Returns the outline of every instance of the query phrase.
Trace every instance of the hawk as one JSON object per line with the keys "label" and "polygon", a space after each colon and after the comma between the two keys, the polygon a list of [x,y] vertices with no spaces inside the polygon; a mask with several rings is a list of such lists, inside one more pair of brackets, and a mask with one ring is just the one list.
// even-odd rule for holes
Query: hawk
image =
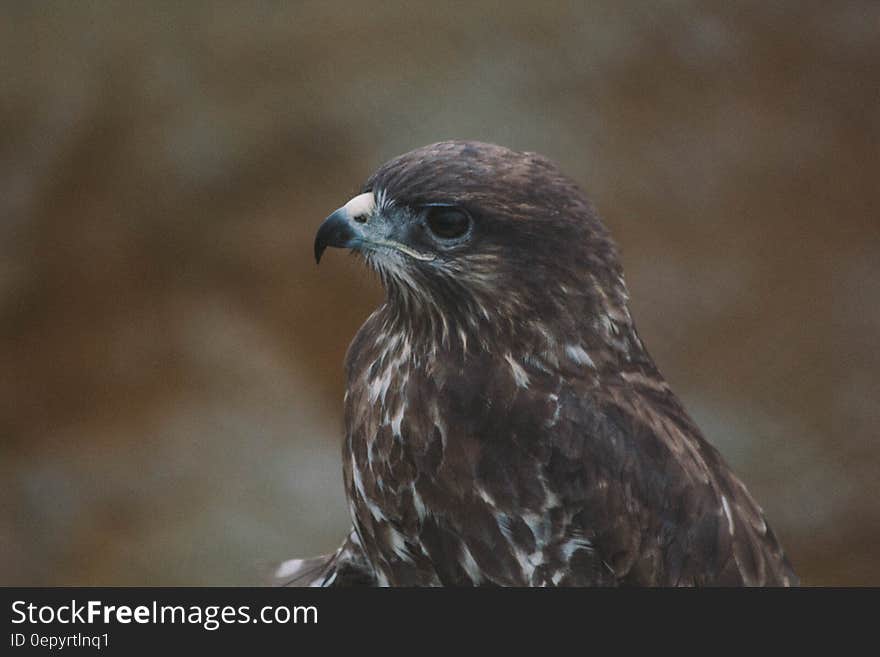
{"label": "hawk", "polygon": [[313,249],[318,262],[327,246],[351,249],[378,273],[385,291],[384,303],[361,326],[346,355],[344,482],[353,523],[349,536],[335,554],[283,563],[276,576],[292,585],[469,586],[559,586],[794,585],[798,581],[760,507],[691,419],[658,370],[639,337],[627,306],[628,294],[615,245],[584,193],[545,156],[478,142],[448,141],[423,147],[390,160],[371,176],[360,193],[322,222]]}

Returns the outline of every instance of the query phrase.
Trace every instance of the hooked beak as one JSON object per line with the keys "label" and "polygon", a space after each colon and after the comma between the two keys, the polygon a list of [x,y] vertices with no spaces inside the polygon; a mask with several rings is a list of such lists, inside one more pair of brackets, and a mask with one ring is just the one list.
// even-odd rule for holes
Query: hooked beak
{"label": "hooked beak", "polygon": [[367,249],[385,249],[397,251],[415,260],[427,262],[437,258],[434,254],[421,252],[409,246],[395,236],[397,229],[379,216],[375,216],[375,197],[371,191],[357,196],[327,217],[321,225],[316,236],[314,247],[315,258],[318,263],[327,247]]}
{"label": "hooked beak", "polygon": [[358,227],[364,224],[374,209],[375,203],[374,195],[370,192],[357,196],[327,217],[321,225],[315,238],[314,249],[316,263],[320,262],[321,256],[327,247],[346,248],[355,246],[363,239],[362,230]]}
{"label": "hooked beak", "polygon": [[340,208],[326,218],[319,228],[315,239],[314,248],[314,252],[316,263],[320,263],[321,256],[328,246],[339,248],[344,248],[350,245],[354,237],[354,233],[350,226],[346,214],[343,212],[344,208]]}

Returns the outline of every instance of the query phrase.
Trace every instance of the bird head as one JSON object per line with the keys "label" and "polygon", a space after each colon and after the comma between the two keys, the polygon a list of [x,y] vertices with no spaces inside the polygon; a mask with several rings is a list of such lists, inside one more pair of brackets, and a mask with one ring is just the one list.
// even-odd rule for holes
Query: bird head
{"label": "bird head", "polygon": [[514,151],[497,145],[467,141],[449,141],[429,145],[400,156],[382,165],[368,180],[357,195],[325,219],[316,236],[314,252],[318,262],[327,247],[348,248],[361,254],[383,281],[389,304],[410,316],[437,314],[444,325],[505,327],[511,331],[530,326],[547,332],[546,323],[563,323],[555,329],[578,330],[577,324],[598,314],[624,316],[626,295],[615,245],[584,194],[553,162],[535,153]]}

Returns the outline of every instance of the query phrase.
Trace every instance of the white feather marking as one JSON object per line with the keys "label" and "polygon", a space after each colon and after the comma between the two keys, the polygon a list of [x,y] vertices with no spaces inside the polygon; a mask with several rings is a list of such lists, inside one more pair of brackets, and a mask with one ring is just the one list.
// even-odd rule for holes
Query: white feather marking
{"label": "white feather marking", "polygon": [[499,528],[503,535],[509,543],[513,544],[513,538],[511,526],[512,524],[512,519],[507,513],[498,513],[496,518]]}
{"label": "white feather marking", "polygon": [[303,563],[303,559],[290,559],[280,564],[275,573],[275,578],[284,579],[288,578],[297,572],[301,567]]}
{"label": "white feather marking", "polygon": [[547,488],[546,483],[544,483],[545,493],[545,505],[547,509],[552,509],[560,506],[560,500],[556,494],[552,491]]}
{"label": "white feather marking", "polygon": [[395,203],[394,199],[388,195],[385,189],[380,189],[376,191],[376,206],[380,212],[387,209],[392,207]]}
{"label": "white feather marking", "polygon": [[387,521],[387,517],[384,513],[381,507],[369,500],[366,500],[366,504],[371,515],[378,521]]}
{"label": "white feather marking", "polygon": [[391,546],[393,551],[401,559],[408,562],[412,562],[412,557],[409,550],[406,546],[404,536],[398,531],[393,528],[389,530],[391,541]]}
{"label": "white feather marking", "polygon": [[524,521],[534,536],[536,543],[540,544],[547,542],[550,532],[550,525],[548,516],[544,514],[540,514],[533,512],[528,512],[521,515]]}
{"label": "white feather marking", "polygon": [[414,487],[412,489],[412,494],[413,504],[417,515],[420,519],[424,519],[426,515],[426,509],[423,501],[421,497]]}
{"label": "white feather marking", "polygon": [[402,438],[401,429],[402,420],[404,415],[405,403],[401,402],[395,414],[392,418],[391,422],[392,434],[395,438],[400,439]]}
{"label": "white feather marking", "polygon": [[478,488],[477,490],[480,497],[491,507],[495,507],[495,502],[493,498],[488,494],[486,490],[482,488]]}
{"label": "white feather marking", "polygon": [[474,584],[483,581],[482,572],[466,544],[462,543],[461,548],[461,565]]}
{"label": "white feather marking", "polygon": [[558,395],[554,394],[549,394],[548,399],[555,405],[553,416],[544,424],[548,427],[552,427],[557,424],[561,414],[561,405],[559,404],[559,400]]}
{"label": "white feather marking", "polygon": [[586,365],[592,368],[596,368],[592,359],[585,349],[579,344],[576,345],[567,345],[565,348],[565,352],[571,360],[580,365]]}
{"label": "white feather marking", "polygon": [[370,382],[369,387],[368,395],[371,403],[375,403],[380,400],[383,405],[392,380],[392,371],[394,368],[390,367],[383,371],[381,376],[374,379]]}
{"label": "white feather marking", "polygon": [[721,499],[722,503],[723,511],[727,519],[729,532],[732,537],[734,534],[734,524],[731,512],[728,501],[726,496],[722,495]]}
{"label": "white feather marking", "polygon": [[366,501],[367,499],[362,479],[358,468],[353,455],[352,456],[352,475],[354,482],[356,491],[362,500]]}
{"label": "white feather marking", "polygon": [[381,381],[381,377],[376,377],[369,383],[368,388],[368,397],[371,403],[375,403],[379,396],[381,389],[382,382]]}
{"label": "white feather marking", "polygon": [[766,520],[762,517],[759,518],[760,522],[760,525],[756,528],[761,535],[766,535],[767,531],[767,527]]}
{"label": "white feather marking", "polygon": [[528,388],[529,386],[530,380],[528,375],[519,363],[514,360],[509,352],[505,357],[505,359],[508,363],[510,367],[517,386],[523,388]]}
{"label": "white feather marking", "polygon": [[505,539],[508,543],[520,567],[523,576],[528,580],[536,568],[542,564],[544,560],[544,556],[539,547],[533,553],[526,553],[515,541],[512,530],[513,520],[510,515],[503,513],[497,513],[497,520],[500,530]]}
{"label": "white feather marking", "polygon": [[582,537],[574,537],[568,541],[563,545],[561,550],[564,557],[567,560],[571,559],[572,555],[579,550],[583,549],[591,551],[593,550],[593,545],[591,541]]}

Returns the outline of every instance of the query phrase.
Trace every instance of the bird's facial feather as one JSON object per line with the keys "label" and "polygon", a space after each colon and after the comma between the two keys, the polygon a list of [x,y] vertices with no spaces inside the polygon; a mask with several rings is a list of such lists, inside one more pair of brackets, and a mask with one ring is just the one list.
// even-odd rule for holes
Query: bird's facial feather
{"label": "bird's facial feather", "polygon": [[379,195],[383,200],[382,204],[377,203],[377,196],[372,192],[366,192],[356,196],[329,216],[320,227],[315,243],[315,257],[318,262],[327,246],[339,247],[380,253],[388,251],[402,253],[418,261],[429,261],[434,258],[433,254],[411,247],[404,235],[407,231],[406,222],[399,221],[389,202],[385,201],[384,195]]}
{"label": "bird's facial feather", "polygon": [[578,330],[576,324],[611,312],[626,301],[615,245],[585,196],[554,164],[542,156],[474,142],[443,142],[407,153],[381,166],[366,183],[361,193],[327,219],[316,240],[316,257],[327,245],[348,247],[360,252],[381,277],[391,305],[403,306],[401,315],[414,316],[427,311],[441,320],[423,323],[436,326],[449,321],[461,326],[485,323],[513,328],[540,320],[542,328],[555,323],[558,330]]}

